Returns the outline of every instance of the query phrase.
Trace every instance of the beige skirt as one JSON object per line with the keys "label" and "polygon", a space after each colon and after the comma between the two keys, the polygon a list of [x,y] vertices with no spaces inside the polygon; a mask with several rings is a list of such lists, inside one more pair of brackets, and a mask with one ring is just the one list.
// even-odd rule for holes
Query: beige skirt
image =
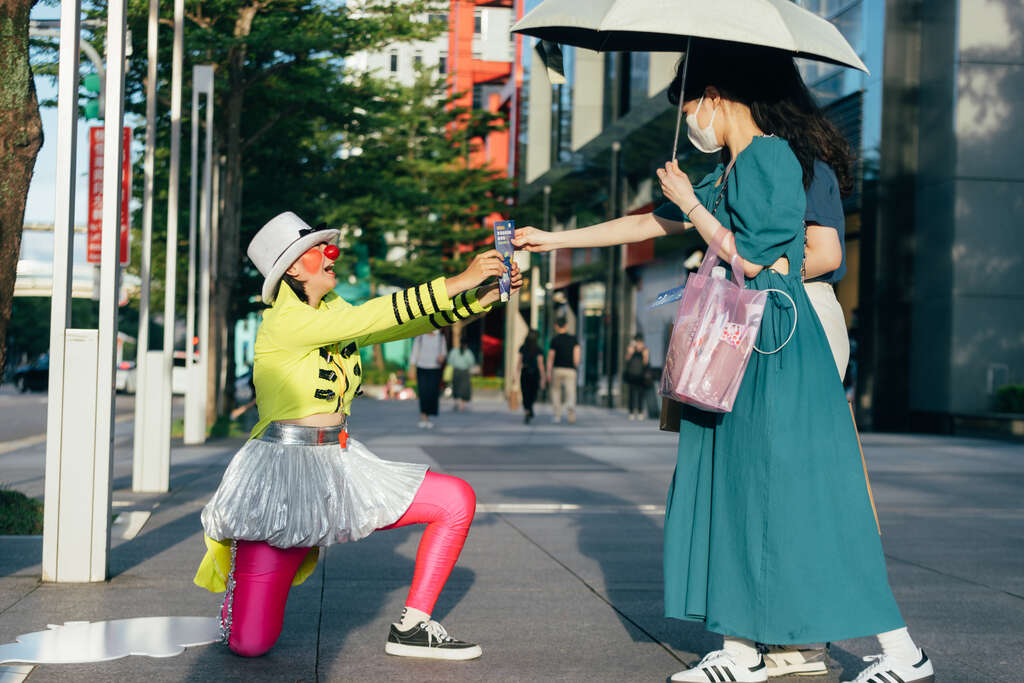
{"label": "beige skirt", "polygon": [[845,376],[850,354],[849,338],[844,315],[840,304],[837,299],[832,284],[825,282],[806,282],[805,286],[808,296],[819,318],[826,334],[837,368],[841,382]]}

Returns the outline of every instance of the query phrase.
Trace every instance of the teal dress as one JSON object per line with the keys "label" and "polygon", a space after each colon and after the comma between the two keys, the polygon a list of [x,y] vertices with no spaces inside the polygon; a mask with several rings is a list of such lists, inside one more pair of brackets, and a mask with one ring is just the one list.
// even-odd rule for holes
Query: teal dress
{"label": "teal dress", "polygon": [[[668,494],[664,535],[665,610],[668,617],[704,622],[710,631],[767,643],[788,644],[838,640],[886,632],[904,625],[890,588],[878,530],[871,506],[854,425],[824,332],[800,281],[805,204],[800,165],[784,139],[758,136],[737,157],[715,217],[735,235],[738,252],[749,261],[768,266],[784,255],[790,261],[788,276],[766,268],[746,284],[751,289],[782,289],[794,299],[798,321],[791,341],[775,355],[752,354],[731,413],[714,414],[683,405],[676,469]],[[780,347],[792,330],[793,308],[785,296],[770,293],[756,346],[766,351]],[[721,165],[695,188],[699,200],[710,209],[720,189],[714,186],[725,170]],[[681,221],[665,207],[656,213]]]}

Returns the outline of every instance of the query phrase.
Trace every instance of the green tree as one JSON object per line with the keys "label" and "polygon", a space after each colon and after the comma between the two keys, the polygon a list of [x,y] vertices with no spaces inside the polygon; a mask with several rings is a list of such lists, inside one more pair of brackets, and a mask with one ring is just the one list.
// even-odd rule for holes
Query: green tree
{"label": "green tree", "polygon": [[28,189],[43,136],[29,55],[29,14],[37,0],[0,0],[0,376],[6,363],[6,339],[11,316],[14,289]]}
{"label": "green tree", "polygon": [[[221,199],[216,270],[211,307],[211,348],[225,352],[233,347],[233,320],[250,306],[251,288],[240,289],[247,267],[241,247],[256,229],[275,212],[302,207],[301,200],[315,195],[301,186],[316,169],[315,159],[303,159],[301,141],[325,128],[337,135],[358,122],[357,105],[365,93],[344,78],[342,59],[357,52],[379,48],[390,42],[432,38],[440,28],[415,19],[438,6],[433,0],[341,2],[318,0],[187,0],[186,5],[186,94],[192,64],[214,64],[216,86],[214,135],[221,176]],[[166,2],[161,15],[160,59],[159,86],[165,107],[170,90],[171,6]],[[128,107],[141,114],[144,110],[145,59],[133,58],[127,78]],[[129,0],[129,22],[136,37],[146,35],[148,0]],[[231,392],[218,392],[234,383],[231,373],[211,362],[210,392],[222,398]],[[166,234],[165,204],[158,203],[154,204],[154,239]],[[209,402],[208,421],[212,423],[216,410],[230,407],[222,400]],[[268,195],[259,179],[269,180],[275,188]],[[144,40],[136,44],[136,55],[145,54]],[[166,141],[167,125],[163,121],[159,137]],[[156,266],[152,276],[161,277],[164,268]],[[179,225],[188,225],[186,214]]]}
{"label": "green tree", "polygon": [[326,213],[330,225],[345,226],[349,244],[362,244],[369,251],[374,282],[404,287],[443,274],[457,273],[492,233],[486,218],[505,209],[513,187],[500,170],[470,164],[471,153],[479,149],[488,133],[505,127],[505,121],[496,114],[454,106],[456,95],[447,93],[445,80],[423,70],[411,88],[392,82],[368,80],[379,92],[375,109],[367,113],[367,125],[344,141],[347,152],[334,168],[338,188]]}

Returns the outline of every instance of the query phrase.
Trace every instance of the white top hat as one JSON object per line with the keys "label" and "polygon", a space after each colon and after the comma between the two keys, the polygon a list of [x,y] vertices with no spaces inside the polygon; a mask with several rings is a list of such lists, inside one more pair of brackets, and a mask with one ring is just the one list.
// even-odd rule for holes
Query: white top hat
{"label": "white top hat", "polygon": [[261,298],[264,303],[272,304],[276,295],[279,282],[285,272],[305,251],[322,242],[335,242],[340,234],[337,229],[319,228],[314,229],[292,212],[284,212],[270,220],[258,231],[247,248],[247,255],[265,279],[262,289]]}

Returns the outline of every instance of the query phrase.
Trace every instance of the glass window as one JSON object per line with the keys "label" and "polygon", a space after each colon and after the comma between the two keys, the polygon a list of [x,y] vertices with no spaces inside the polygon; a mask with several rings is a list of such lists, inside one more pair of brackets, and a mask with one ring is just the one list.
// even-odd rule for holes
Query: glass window
{"label": "glass window", "polygon": [[636,106],[647,100],[647,90],[649,79],[649,65],[650,57],[649,53],[643,52],[633,52],[630,56],[629,97],[631,107]]}
{"label": "glass window", "polygon": [[447,65],[448,57],[447,53],[441,53],[439,57],[438,68],[438,72],[441,74],[447,74]]}
{"label": "glass window", "polygon": [[423,56],[422,52],[418,51],[414,53],[413,62],[414,68],[418,68],[422,66]]}
{"label": "glass window", "polygon": [[397,73],[398,69],[398,53],[394,51],[389,54],[389,69],[390,73]]}
{"label": "glass window", "polygon": [[478,9],[474,11],[474,34],[479,35],[482,33],[482,11]]}

